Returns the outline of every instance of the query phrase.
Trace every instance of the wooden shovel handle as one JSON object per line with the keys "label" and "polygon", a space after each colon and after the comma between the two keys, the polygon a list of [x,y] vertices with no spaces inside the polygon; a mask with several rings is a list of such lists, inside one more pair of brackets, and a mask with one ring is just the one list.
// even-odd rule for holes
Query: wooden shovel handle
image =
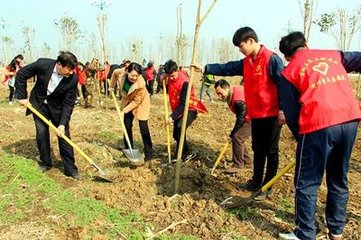
{"label": "wooden shovel handle", "polygon": [[114,93],[115,92],[111,91],[111,95],[116,108],[116,110],[118,114],[121,124],[121,126],[123,130],[124,135],[129,147],[130,152],[132,153],[132,148],[128,134],[126,128],[124,124],[124,119],[122,119],[121,115],[121,111],[118,103]]}
{"label": "wooden shovel handle", "polygon": [[212,169],[211,173],[212,175],[214,171],[222,159],[222,158],[226,151],[229,146],[230,142],[228,140],[222,149],[220,153],[220,154],[215,162],[215,163]]}
{"label": "wooden shovel handle", "polygon": [[[91,158],[87,155],[73,142],[65,135],[62,135],[62,138],[77,151],[81,155],[90,163],[101,173],[105,175],[105,173],[95,164]],[[51,128],[57,133],[59,132],[57,127],[54,125],[39,112],[29,103],[28,102],[25,106],[33,113],[37,116]]]}
{"label": "wooden shovel handle", "polygon": [[[167,99],[166,86],[166,82],[164,78],[163,81],[163,94],[164,98],[165,116],[165,120],[166,122],[169,116],[168,105]],[[170,136],[170,127],[167,123],[166,125],[167,138],[167,142],[168,158],[170,164],[171,162],[171,153]]]}

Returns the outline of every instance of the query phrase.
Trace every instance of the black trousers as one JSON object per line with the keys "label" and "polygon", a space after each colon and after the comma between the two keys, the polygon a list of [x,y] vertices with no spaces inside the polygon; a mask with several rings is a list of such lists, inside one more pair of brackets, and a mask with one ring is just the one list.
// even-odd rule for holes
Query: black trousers
{"label": "black trousers", "polygon": [[88,95],[89,95],[87,90],[86,85],[81,85],[81,89],[84,101],[85,100],[86,100]]}
{"label": "black trousers", "polygon": [[15,87],[9,85],[9,92],[10,90],[9,95],[9,99],[10,103],[12,100],[13,102],[14,96]]}
{"label": "black trousers", "polygon": [[[179,118],[174,121],[173,134],[173,138],[176,140],[177,144],[177,154],[178,152],[180,139],[181,135],[181,131],[183,119],[183,117]],[[187,129],[197,117],[197,112],[195,111],[189,111],[188,114],[186,126],[186,131]],[[182,154],[182,159],[187,155],[191,153],[191,151],[187,142],[186,134],[185,132],[185,137]]]}
{"label": "black trousers", "polygon": [[[52,167],[52,162],[50,154],[50,139],[49,126],[45,123],[38,117],[34,114],[33,114],[36,130],[36,140],[40,155],[40,165]],[[64,167],[64,174],[70,176],[78,173],[78,169],[75,165],[74,152],[72,147],[62,138],[58,137],[58,144],[61,157]],[[48,119],[56,126],[60,125],[53,117],[50,112],[46,104],[43,104],[38,110],[44,117]],[[65,128],[65,134],[70,140],[70,135],[69,124]]]}
{"label": "black trousers", "polygon": [[[144,149],[145,159],[147,160],[151,160],[153,155],[152,142],[148,125],[148,121],[146,120],[139,120],[139,126],[142,139],[144,145]],[[132,112],[129,112],[124,115],[124,122],[127,132],[129,136],[130,143],[132,146],[132,148],[134,148],[133,139],[133,131],[132,133],[133,122],[134,116]],[[124,136],[124,142],[125,148],[129,149],[129,147],[125,138]]]}
{"label": "black trousers", "polygon": [[147,80],[147,84],[146,87],[148,91],[149,94],[152,95],[153,95],[154,80],[155,79],[148,81]]}
{"label": "black trousers", "polygon": [[[251,120],[252,128],[252,150],[254,151],[253,174],[253,181],[257,184],[263,185],[273,178],[277,173],[279,162],[279,142],[281,127],[279,123],[278,116],[256,119]],[[264,178],[263,178],[266,161],[267,159],[266,173]]]}

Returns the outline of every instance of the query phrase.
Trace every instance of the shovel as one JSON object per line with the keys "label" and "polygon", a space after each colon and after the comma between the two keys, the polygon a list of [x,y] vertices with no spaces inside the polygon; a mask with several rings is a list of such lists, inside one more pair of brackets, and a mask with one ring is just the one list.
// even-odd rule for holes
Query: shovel
{"label": "shovel", "polygon": [[222,149],[220,153],[220,154],[215,162],[213,167],[211,171],[211,174],[212,176],[216,168],[219,164],[222,159],[224,154],[225,154],[226,151],[229,146],[230,142],[228,140]]}
{"label": "shovel", "polygon": [[[166,88],[166,83],[164,78],[163,83],[163,91],[164,99],[165,115],[165,119],[166,121],[169,116],[168,107],[167,97]],[[170,126],[168,125],[166,125],[167,137],[167,143],[168,159],[168,163],[171,164],[171,153],[170,136]]]}
{"label": "shovel", "polygon": [[117,100],[113,91],[111,91],[112,98],[114,102],[118,115],[120,120],[124,135],[128,145],[129,149],[123,149],[123,152],[128,159],[134,164],[136,165],[140,165],[144,163],[144,159],[143,156],[138,149],[132,149],[128,134],[126,128],[124,124],[124,120],[121,115],[121,111],[118,104]]}
{"label": "shovel", "polygon": [[230,204],[225,203],[223,204],[227,205],[227,208],[233,208],[240,207],[247,204],[251,203],[254,199],[257,196],[264,192],[269,188],[276,182],[287,172],[296,165],[296,160],[294,160],[290,163],[283,169],[274,177],[261,188],[257,191],[253,193],[250,197],[241,199],[237,199],[237,201],[229,203]]}
{"label": "shovel", "polygon": [[[108,182],[112,182],[112,181],[102,169],[87,155],[73,142],[65,135],[63,135],[62,138],[78,152],[90,163],[98,170],[99,174],[99,176],[98,177]],[[29,103],[28,103],[24,106],[27,107],[33,113],[37,116],[51,128],[57,132],[58,132],[58,129],[47,119],[39,112]]]}

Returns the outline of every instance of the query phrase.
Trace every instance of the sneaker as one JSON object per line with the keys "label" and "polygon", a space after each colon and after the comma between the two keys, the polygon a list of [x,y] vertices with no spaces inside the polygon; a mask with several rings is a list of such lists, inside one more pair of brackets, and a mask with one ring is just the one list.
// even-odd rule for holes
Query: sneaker
{"label": "sneaker", "polygon": [[191,152],[193,153],[188,154],[183,158],[182,158],[184,163],[186,163],[196,157],[196,153],[195,152]]}
{"label": "sneaker", "polygon": [[279,235],[280,239],[289,240],[301,240],[292,232],[290,233],[279,233]]}
{"label": "sneaker", "polygon": [[13,105],[13,102],[11,101],[9,101],[9,105]]}
{"label": "sneaker", "polygon": [[260,184],[256,184],[252,179],[250,180],[249,180],[245,183],[243,183],[237,184],[237,188],[241,190],[256,191],[260,188],[261,188],[261,185]]}
{"label": "sneaker", "polygon": [[330,231],[328,234],[329,239],[332,240],[341,240],[342,238],[342,234],[332,234]]}
{"label": "sneaker", "polygon": [[272,191],[273,190],[269,189],[264,192],[255,197],[254,198],[255,201],[262,201],[266,199],[266,198],[270,199],[271,197]]}

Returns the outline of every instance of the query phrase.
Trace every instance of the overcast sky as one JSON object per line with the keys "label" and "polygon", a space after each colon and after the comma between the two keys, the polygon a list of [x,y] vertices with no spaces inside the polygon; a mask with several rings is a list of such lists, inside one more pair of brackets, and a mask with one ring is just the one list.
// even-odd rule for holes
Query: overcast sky
{"label": "overcast sky", "polygon": [[[201,39],[208,41],[222,37],[231,40],[234,33],[239,27],[249,26],[256,30],[261,42],[271,49],[276,49],[280,38],[287,33],[288,24],[295,30],[302,30],[302,20],[298,0],[254,0],[250,1],[240,0],[218,0],[212,11],[201,27]],[[113,46],[120,45],[137,37],[142,38],[145,52],[151,46],[160,41],[160,36],[176,35],[176,9],[179,3],[183,2],[183,30],[186,35],[193,38],[197,0],[130,0],[126,1],[120,0],[112,0],[110,5],[106,9],[108,17],[108,25],[107,29],[109,43]],[[92,5],[90,0],[63,0],[59,1],[47,0],[18,0],[13,2],[8,0],[0,0],[0,22],[2,17],[8,25],[4,29],[0,28],[0,34],[10,36],[14,41],[13,48],[9,50],[15,55],[19,48],[25,44],[21,29],[25,25],[35,29],[34,45],[38,48],[45,42],[58,52],[61,36],[59,30],[53,26],[54,19],[59,19],[65,14],[76,19],[82,31],[89,33],[94,33],[98,36],[98,29],[96,17],[99,10],[96,6]],[[321,13],[330,12],[342,7],[351,11],[361,4],[361,0],[319,0],[315,15],[316,19]],[[318,26],[313,26],[309,45],[314,48],[336,48],[334,40],[329,36],[319,32]],[[360,33],[355,38],[351,50],[361,50]],[[204,9],[209,6],[210,0],[203,0]],[[209,49],[200,49],[200,51],[209,51]]]}

